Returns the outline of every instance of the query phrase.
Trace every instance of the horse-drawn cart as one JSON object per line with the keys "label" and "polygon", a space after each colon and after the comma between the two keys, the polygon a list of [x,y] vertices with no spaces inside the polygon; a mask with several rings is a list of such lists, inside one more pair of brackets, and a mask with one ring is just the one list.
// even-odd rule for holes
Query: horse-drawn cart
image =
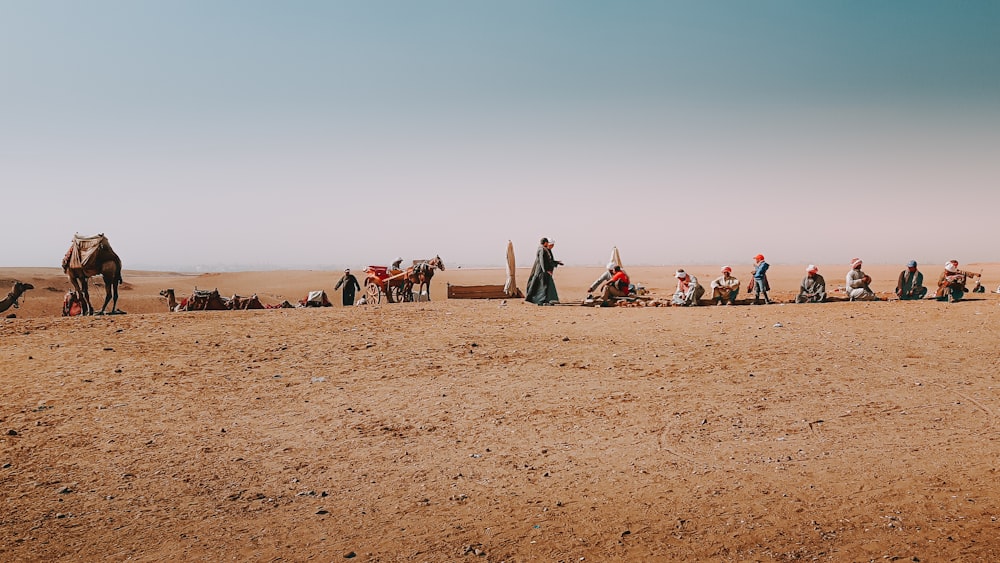
{"label": "horse-drawn cart", "polygon": [[388,303],[404,302],[404,286],[406,271],[392,270],[385,266],[368,266],[365,270],[366,277],[364,283],[366,294],[366,303],[371,304],[379,304],[384,294]]}

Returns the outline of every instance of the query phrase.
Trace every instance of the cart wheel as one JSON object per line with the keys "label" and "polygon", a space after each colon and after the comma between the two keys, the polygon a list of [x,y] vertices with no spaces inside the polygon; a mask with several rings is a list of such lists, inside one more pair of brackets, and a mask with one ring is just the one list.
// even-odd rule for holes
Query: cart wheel
{"label": "cart wheel", "polygon": [[382,292],[378,284],[370,281],[366,282],[367,302],[369,304],[379,304],[381,301],[381,296]]}
{"label": "cart wheel", "polygon": [[405,299],[402,286],[400,285],[394,285],[389,288],[390,295],[389,300],[391,302],[402,303]]}

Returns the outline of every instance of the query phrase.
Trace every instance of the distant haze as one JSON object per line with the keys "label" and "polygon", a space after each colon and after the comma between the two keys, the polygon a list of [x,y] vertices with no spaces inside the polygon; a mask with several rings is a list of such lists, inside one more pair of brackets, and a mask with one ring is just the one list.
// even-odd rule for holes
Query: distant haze
{"label": "distant haze", "polygon": [[995,228],[1000,192],[1000,2],[711,2],[550,0],[487,2],[426,1],[166,2],[0,0],[0,183],[3,195],[1,233],[11,242],[0,255],[0,266],[58,266],[73,234],[106,233],[129,269],[188,270],[358,267],[440,255],[449,266],[501,266],[511,239],[521,266],[530,265],[540,236],[556,238],[555,257],[573,265],[603,265],[615,244],[630,264],[747,263],[760,251],[773,263],[845,263],[856,255],[870,262],[1000,261]]}

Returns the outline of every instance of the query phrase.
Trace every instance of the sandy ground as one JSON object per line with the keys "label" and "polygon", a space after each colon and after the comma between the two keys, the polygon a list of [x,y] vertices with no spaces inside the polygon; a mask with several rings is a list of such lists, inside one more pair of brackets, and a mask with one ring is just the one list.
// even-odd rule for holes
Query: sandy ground
{"label": "sandy ground", "polygon": [[[445,300],[445,284],[504,283],[502,270],[439,271],[431,290],[432,302],[342,308],[168,313],[159,289],[218,288],[223,295],[257,293],[265,303],[296,301],[313,289],[326,289],[337,304],[336,272],[259,272],[194,276],[126,270],[120,306],[128,315],[63,318],[58,313],[68,283],[58,270],[0,268],[2,291],[15,279],[35,284],[13,319],[0,319],[0,357],[4,387],[0,410],[0,561],[70,560],[403,561],[895,561],[996,561],[1000,556],[998,340],[1000,295],[987,293],[953,304],[930,301],[682,308],[537,307],[523,302]],[[564,303],[579,299],[600,268],[566,268],[555,273]],[[631,276],[665,299],[673,289],[672,268],[629,268]],[[803,266],[773,266],[774,297],[787,302],[794,295]],[[900,267],[872,266],[875,290],[889,294]],[[1000,264],[962,265],[983,272],[988,290],[1000,279]],[[844,266],[820,266],[831,289],[843,284]],[[717,267],[689,268],[707,285]],[[735,268],[744,282],[749,266]],[[92,292],[99,308],[104,290]],[[930,282],[939,272],[925,267]]]}

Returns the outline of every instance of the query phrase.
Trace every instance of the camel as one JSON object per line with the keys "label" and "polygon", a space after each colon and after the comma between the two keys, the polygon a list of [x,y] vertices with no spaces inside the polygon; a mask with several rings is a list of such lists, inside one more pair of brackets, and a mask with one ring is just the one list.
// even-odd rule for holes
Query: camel
{"label": "camel", "polygon": [[221,297],[217,289],[209,291],[195,289],[190,297],[182,299],[180,303],[177,302],[174,289],[170,288],[159,291],[159,294],[167,299],[168,311],[173,312],[208,310],[230,310],[236,308],[250,309],[263,308],[256,296],[249,298],[233,297],[240,300],[237,304],[233,304],[232,300]]}
{"label": "camel", "polygon": [[[117,306],[119,284],[122,282],[122,265],[121,260],[111,247],[103,233],[90,237],[81,237],[76,234],[63,260],[62,265],[83,308],[82,315],[104,315],[108,304],[111,303],[111,310],[109,314],[124,314]],[[106,293],[104,304],[99,312],[95,312],[89,298],[88,278],[98,274],[103,277]]]}
{"label": "camel", "polygon": [[413,301],[413,286],[417,284],[418,290],[418,295],[426,295],[429,302],[430,300],[430,282],[434,274],[435,268],[444,271],[445,266],[440,256],[436,256],[428,261],[419,261],[413,266],[407,269],[404,276],[403,293],[405,300],[409,301]]}
{"label": "camel", "polygon": [[174,290],[173,288],[169,288],[160,291],[159,294],[167,299],[168,311],[173,312],[182,311],[182,306],[177,303]]}
{"label": "camel", "polygon": [[29,283],[24,283],[15,280],[12,291],[4,299],[0,300],[0,312],[5,311],[11,307],[18,308],[18,301],[27,290],[35,289],[33,285]]}
{"label": "camel", "polygon": [[265,309],[265,307],[260,301],[256,293],[249,297],[242,297],[235,294],[227,300],[226,299],[227,308],[231,310],[254,310]]}

